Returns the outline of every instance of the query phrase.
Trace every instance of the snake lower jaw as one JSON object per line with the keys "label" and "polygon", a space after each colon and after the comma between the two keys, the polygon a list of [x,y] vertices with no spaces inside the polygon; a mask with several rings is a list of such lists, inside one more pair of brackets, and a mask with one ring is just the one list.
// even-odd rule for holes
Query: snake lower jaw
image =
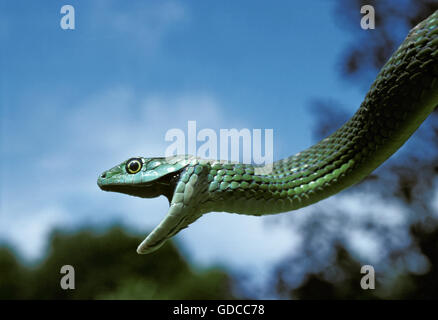
{"label": "snake lower jaw", "polygon": [[160,196],[161,194],[154,185],[146,185],[134,186],[118,185],[115,184],[111,185],[99,185],[100,189],[104,191],[112,192],[116,192],[126,194],[133,196],[144,198],[152,198]]}

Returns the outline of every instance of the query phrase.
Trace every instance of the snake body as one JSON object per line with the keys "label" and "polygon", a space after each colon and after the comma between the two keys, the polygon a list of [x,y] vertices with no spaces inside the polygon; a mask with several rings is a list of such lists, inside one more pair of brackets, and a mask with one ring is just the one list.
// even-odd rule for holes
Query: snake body
{"label": "snake body", "polygon": [[169,199],[170,207],[166,216],[138,247],[137,253],[148,253],[157,249],[167,240],[204,214],[213,211],[222,211],[242,214],[263,215],[295,210],[324,199],[362,180],[397,150],[406,141],[438,104],[438,10],[429,17],[412,29],[404,41],[381,69],[360,107],[353,117],[332,134],[304,151],[273,163],[271,171],[263,172],[264,168],[242,163],[230,163],[187,156],[177,156],[166,158],[131,158],[100,175],[97,182],[101,189],[147,198],[164,195]]}

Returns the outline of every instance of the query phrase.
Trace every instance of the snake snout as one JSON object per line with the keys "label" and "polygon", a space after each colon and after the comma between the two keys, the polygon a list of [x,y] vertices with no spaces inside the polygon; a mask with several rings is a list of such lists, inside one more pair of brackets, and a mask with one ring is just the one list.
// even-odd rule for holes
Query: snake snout
{"label": "snake snout", "polygon": [[101,188],[102,188],[103,182],[103,181],[106,177],[106,172],[105,172],[101,174],[100,174],[97,180],[97,185]]}
{"label": "snake snout", "polygon": [[109,171],[106,171],[102,173],[98,176],[97,183],[97,185],[102,189],[104,188],[102,187],[108,184],[110,179],[113,176],[107,172]]}

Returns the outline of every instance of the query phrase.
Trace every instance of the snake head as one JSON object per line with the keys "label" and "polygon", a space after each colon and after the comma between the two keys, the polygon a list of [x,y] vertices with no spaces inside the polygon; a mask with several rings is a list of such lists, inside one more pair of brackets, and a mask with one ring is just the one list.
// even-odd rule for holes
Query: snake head
{"label": "snake head", "polygon": [[[145,158],[141,157],[131,158],[104,172],[98,177],[97,184],[102,190],[122,193],[143,198],[150,198],[165,195],[169,201],[169,211],[161,222],[144,240],[137,249],[139,255],[155,251],[174,235],[200,217],[202,213],[198,207],[198,202],[202,195],[202,189],[196,187],[206,179],[208,170],[203,170],[201,166],[195,170],[197,160],[189,156],[176,156],[167,158]],[[180,178],[182,174],[186,179]]]}
{"label": "snake head", "polygon": [[174,192],[175,186],[179,178],[180,174],[187,164],[184,159],[166,158],[151,158],[135,157],[129,159],[110,169],[102,173],[98,178],[97,183],[100,188],[105,191],[117,192],[144,198],[153,198],[164,194],[170,202]]}

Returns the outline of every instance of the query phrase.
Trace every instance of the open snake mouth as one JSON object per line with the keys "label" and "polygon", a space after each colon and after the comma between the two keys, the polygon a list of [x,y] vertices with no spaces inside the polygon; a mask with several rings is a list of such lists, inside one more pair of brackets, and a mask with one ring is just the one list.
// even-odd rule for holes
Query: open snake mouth
{"label": "open snake mouth", "polygon": [[157,197],[161,195],[165,195],[170,203],[174,193],[176,185],[179,180],[181,175],[185,168],[170,173],[165,175],[153,181],[141,184],[140,183],[134,184],[121,184],[117,183],[111,184],[99,184],[99,187],[104,191],[116,192],[126,194],[143,198],[152,198]]}

